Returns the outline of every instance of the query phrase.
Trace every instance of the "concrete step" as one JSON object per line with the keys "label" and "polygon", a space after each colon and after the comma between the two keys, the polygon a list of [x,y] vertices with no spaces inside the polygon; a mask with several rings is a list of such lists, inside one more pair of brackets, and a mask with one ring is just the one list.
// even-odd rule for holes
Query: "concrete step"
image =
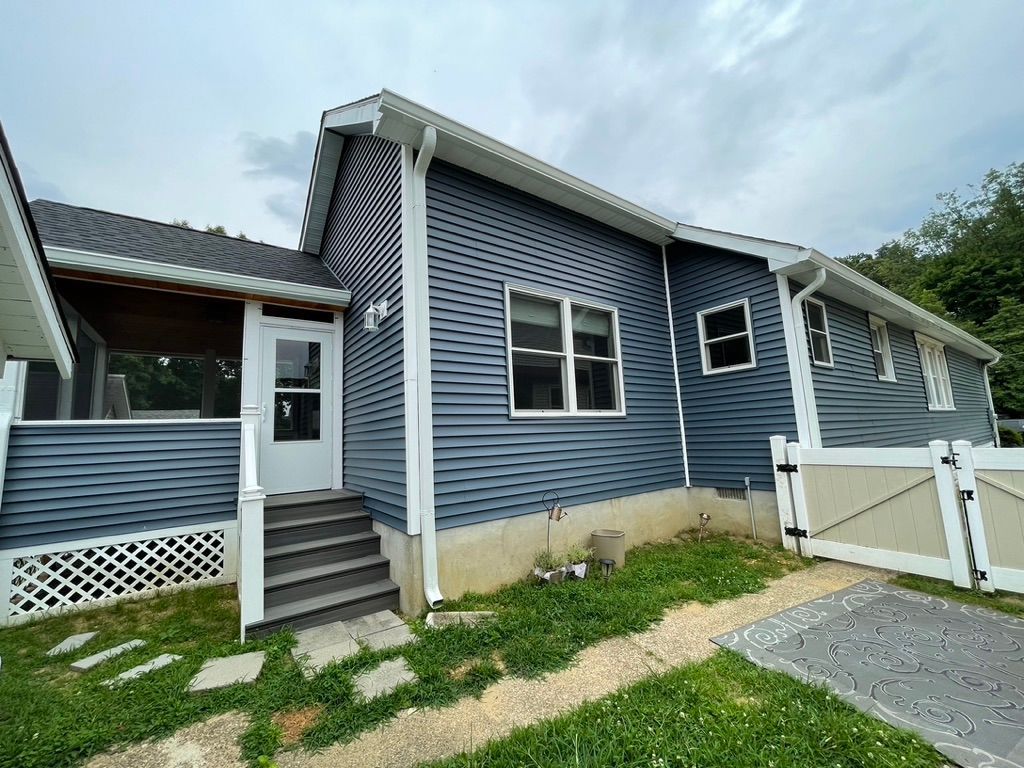
{"label": "concrete step", "polygon": [[328,594],[298,600],[266,608],[263,621],[246,627],[247,636],[263,636],[287,627],[299,630],[366,615],[382,610],[393,610],[398,608],[399,587],[387,578]]}
{"label": "concrete step", "polygon": [[283,494],[268,496],[264,504],[264,514],[265,524],[296,517],[308,517],[320,514],[327,515],[362,511],[363,494],[346,490],[323,491]]}
{"label": "concrete step", "polygon": [[380,535],[372,531],[364,531],[356,533],[328,537],[313,541],[303,541],[275,546],[264,550],[264,564],[265,578],[312,566],[332,564],[380,553]]}
{"label": "concrete step", "polygon": [[333,512],[324,513],[318,510],[308,513],[305,508],[295,508],[296,516],[265,523],[264,547],[269,548],[281,545],[306,541],[315,541],[323,538],[367,531],[372,531],[372,519],[365,511],[345,512],[341,513]]}
{"label": "concrete step", "polygon": [[328,594],[386,579],[389,575],[389,560],[379,554],[372,554],[354,559],[307,566],[269,576],[264,578],[265,605],[269,607],[296,601],[304,598]]}

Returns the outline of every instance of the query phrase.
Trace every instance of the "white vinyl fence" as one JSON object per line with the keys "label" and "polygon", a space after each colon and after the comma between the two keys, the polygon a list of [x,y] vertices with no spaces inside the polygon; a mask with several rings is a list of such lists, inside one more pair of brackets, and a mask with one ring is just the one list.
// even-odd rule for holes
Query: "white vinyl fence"
{"label": "white vinyl fence", "polygon": [[949,580],[958,586],[1024,592],[1024,449],[974,448],[968,441],[932,441],[927,448],[803,448],[778,436],[771,439],[780,520],[785,546],[803,555],[825,557]]}

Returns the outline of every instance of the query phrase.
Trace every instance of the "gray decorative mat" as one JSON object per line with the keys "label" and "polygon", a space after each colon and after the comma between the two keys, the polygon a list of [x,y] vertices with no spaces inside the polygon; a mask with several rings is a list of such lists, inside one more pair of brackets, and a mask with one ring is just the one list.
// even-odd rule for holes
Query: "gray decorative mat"
{"label": "gray decorative mat", "polygon": [[968,768],[1024,768],[1024,622],[1008,615],[899,588],[882,582],[864,581],[846,589],[796,607],[714,639],[715,644],[740,653],[758,665],[826,686],[850,704],[895,726],[913,730],[949,758]]}

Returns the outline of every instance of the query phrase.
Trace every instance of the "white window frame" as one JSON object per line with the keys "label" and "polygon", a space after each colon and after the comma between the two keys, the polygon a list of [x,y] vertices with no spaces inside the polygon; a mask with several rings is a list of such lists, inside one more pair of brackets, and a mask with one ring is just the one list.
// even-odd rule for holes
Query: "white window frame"
{"label": "white window frame", "polygon": [[[896,382],[897,380],[887,323],[884,319],[868,314],[869,326],[869,338],[872,351],[872,361],[876,351],[881,354],[883,363],[884,373],[880,373],[876,371],[878,380],[885,382]],[[881,349],[875,350],[875,335],[877,331]]]}
{"label": "white window frame", "polygon": [[928,411],[956,411],[947,361],[945,354],[945,345],[929,337],[919,334],[915,334],[918,348],[924,382]]}
{"label": "white window frame", "polygon": [[[699,340],[700,344],[702,371],[705,376],[749,370],[757,367],[756,353],[750,307],[748,297],[735,301],[698,311],[696,315]],[[708,352],[708,344],[733,339],[746,335],[750,352],[751,362],[743,364],[713,368],[710,363]],[[745,331],[711,339],[706,338],[704,316],[731,309],[738,306],[743,306],[746,326]]]}
{"label": "white window frame", "polygon": [[[626,396],[624,387],[623,356],[619,330],[619,317],[617,308],[591,301],[520,285],[505,283],[504,289],[505,327],[509,414],[510,418],[597,418],[626,416]],[[519,409],[515,408],[513,360],[513,352],[524,352],[566,359],[564,409]],[[552,300],[560,302],[563,343],[563,352],[554,352],[512,346],[511,319],[511,297],[512,293]],[[578,408],[574,364],[576,359],[613,363],[617,368],[616,383],[619,408],[615,410],[582,410]],[[616,356],[607,358],[574,353],[572,333],[572,309],[574,305],[610,313],[612,318],[612,333]]]}
{"label": "white window frame", "polygon": [[[807,328],[809,350],[812,363],[816,366],[826,368],[834,368],[834,355],[831,343],[830,330],[826,306],[824,302],[818,299],[808,298],[804,300],[805,321]],[[824,331],[811,328],[807,306],[812,304],[820,307],[824,324]],[[814,335],[824,333],[829,357],[828,362],[819,360],[815,355]]]}

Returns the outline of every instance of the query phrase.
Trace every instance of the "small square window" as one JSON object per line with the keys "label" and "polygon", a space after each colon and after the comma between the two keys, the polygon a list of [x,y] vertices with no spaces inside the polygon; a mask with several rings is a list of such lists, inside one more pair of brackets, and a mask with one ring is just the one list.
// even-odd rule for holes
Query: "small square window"
{"label": "small square window", "polygon": [[702,368],[705,375],[724,372],[748,369],[756,366],[749,305],[748,300],[744,300],[706,310],[697,313],[698,327],[701,349]]}
{"label": "small square window", "polygon": [[814,299],[806,299],[804,303],[812,360],[817,365],[828,367],[833,367],[833,359],[825,305],[821,301]]}

